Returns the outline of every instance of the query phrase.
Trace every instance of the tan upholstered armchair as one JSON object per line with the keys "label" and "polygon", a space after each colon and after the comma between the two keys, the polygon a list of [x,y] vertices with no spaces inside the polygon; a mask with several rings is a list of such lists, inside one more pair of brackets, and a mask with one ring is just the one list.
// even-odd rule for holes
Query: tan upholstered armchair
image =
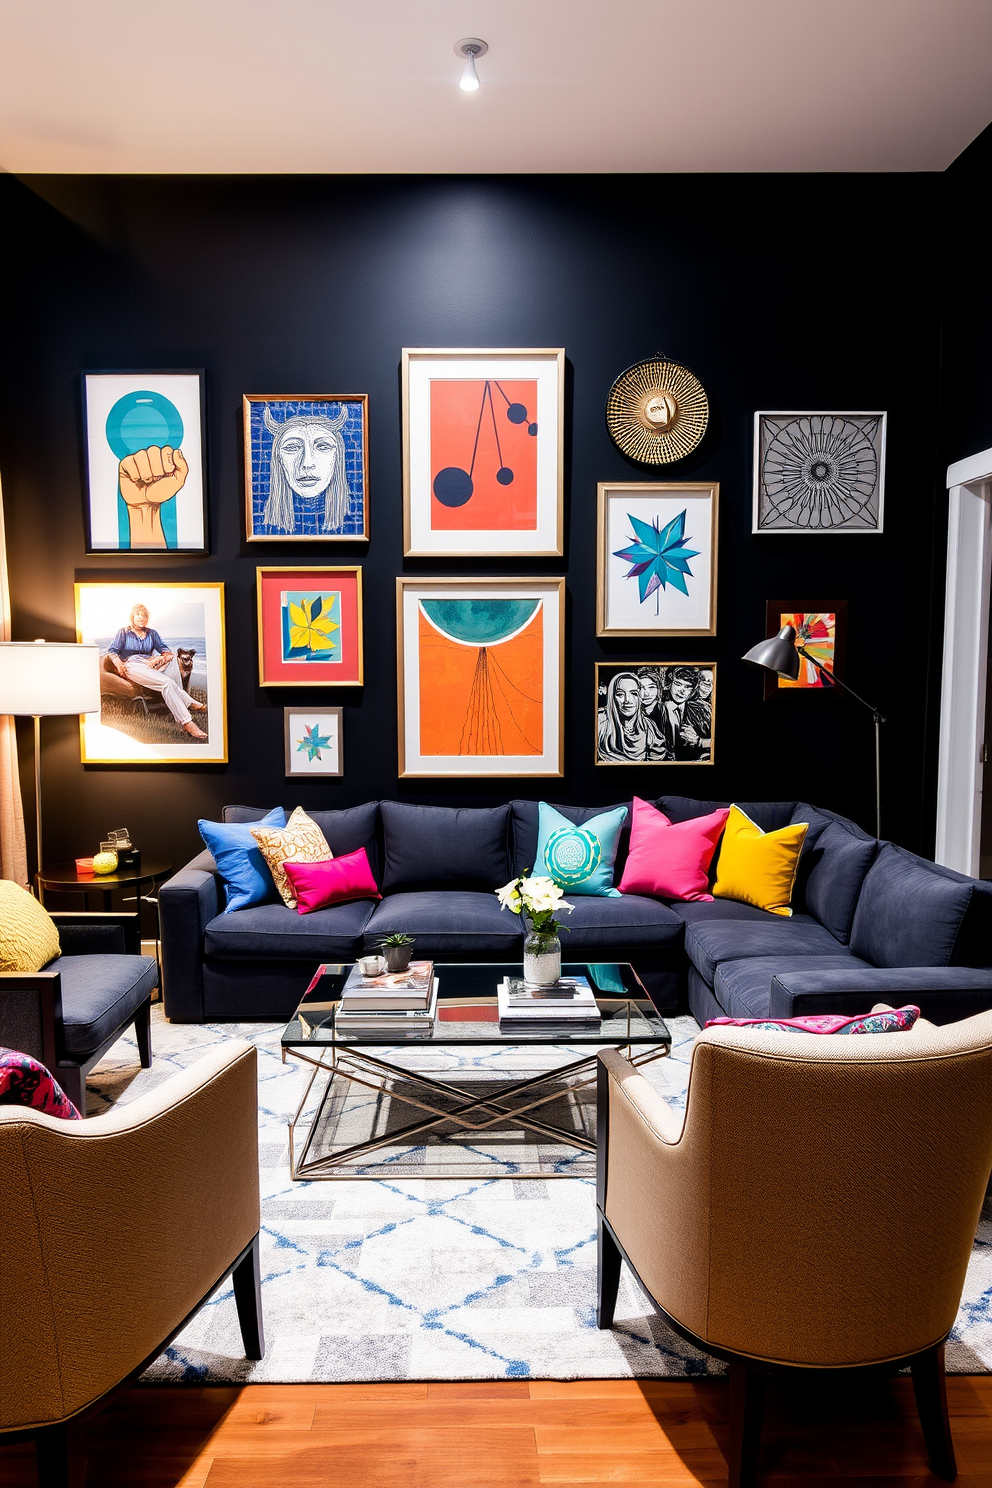
{"label": "tan upholstered armchair", "polygon": [[920,1022],[911,1032],[842,1037],[726,1028],[706,1030],[696,1040],[684,1120],[617,1052],[600,1054],[598,1139],[599,1327],[611,1327],[623,1258],[677,1332],[701,1349],[731,1363],[731,1488],[755,1482],[764,1374],[783,1368],[911,1367],[920,1417],[933,1470],[947,1479],[956,1474],[944,1385],[944,1342],[953,1324],[992,1162],[992,1012],[941,1028]]}
{"label": "tan upholstered armchair", "polygon": [[252,1046],[233,1040],[129,1105],[86,1122],[67,1122],[21,1107],[0,1107],[0,1165],[4,1186],[0,1223],[0,1443],[14,1436],[36,1436],[41,1488],[82,1488],[85,1472],[80,1425],[155,1358],[229,1273],[232,1277],[245,1354],[260,1359],[263,1349],[258,1256],[259,1204],[257,1133],[256,1053]]}

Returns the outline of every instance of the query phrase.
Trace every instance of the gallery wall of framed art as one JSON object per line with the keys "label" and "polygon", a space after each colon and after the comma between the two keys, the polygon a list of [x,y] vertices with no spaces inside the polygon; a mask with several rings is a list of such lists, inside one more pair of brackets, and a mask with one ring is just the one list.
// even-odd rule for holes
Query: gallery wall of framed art
{"label": "gallery wall of framed art", "polygon": [[[807,211],[809,180],[666,177],[657,233],[630,228],[630,181],[603,177],[335,177],[170,181],[168,237],[100,236],[106,186],[79,175],[68,215],[44,199],[58,184],[0,178],[18,290],[7,307],[0,446],[14,638],[74,636],[74,584],[223,584],[228,758],[204,761],[191,733],[155,764],[81,763],[75,722],[45,724],[47,857],[69,859],[81,849],[69,824],[82,822],[89,842],[122,821],[179,863],[197,850],[195,822],[233,802],[343,808],[378,798],[487,807],[514,795],[604,806],[665,791],[716,800],[815,799],[870,825],[872,784],[841,768],[859,753],[863,720],[842,698],[780,690],[766,707],[763,679],[739,658],[763,636],[768,596],[795,596],[799,613],[835,594],[849,603],[845,681],[885,707],[890,798],[923,801],[934,684],[927,618],[917,688],[895,689],[869,674],[868,626],[932,614],[929,566],[939,562],[932,489],[937,433],[920,411],[945,406],[925,375],[941,342],[927,287],[908,318],[892,266],[938,254],[939,179],[850,178],[846,200],[875,226],[848,256],[820,241],[785,241],[766,257],[767,225]],[[506,754],[465,758],[445,739],[453,769],[399,729],[396,581],[504,579],[564,581],[559,616],[564,649],[554,702],[561,728],[509,776]],[[882,530],[754,530],[754,411],[886,412]],[[716,666],[720,708],[711,763],[615,764],[598,759],[598,664],[606,686],[622,670]],[[119,467],[141,451],[179,449],[189,469],[174,506],[193,492],[192,429],[199,432],[204,521],[147,550],[133,544]],[[286,709],[340,708],[344,774],[286,774]],[[633,389],[669,463],[649,465],[610,434],[609,395],[633,368],[659,365],[661,381]],[[328,566],[360,570],[362,671],[323,659],[336,645],[324,602]],[[278,652],[259,676],[258,567],[283,570],[266,587],[305,598],[306,649],[283,642],[281,599],[261,630]],[[164,415],[149,434],[128,423],[132,448],[116,454],[105,429],[114,402],[148,392],[167,395],[183,420],[181,438]],[[89,434],[103,441],[111,525],[96,547],[86,530]],[[113,182],[117,221],[147,222],[162,205],[161,182],[123,177]],[[264,521],[275,454],[292,496],[292,524]],[[801,310],[792,288],[831,285],[829,328]],[[85,374],[131,377],[98,414]],[[339,461],[334,434],[344,440],[349,519],[325,472]],[[600,544],[599,487],[610,490],[618,530]],[[188,406],[153,381],[159,375],[194,376]],[[216,748],[218,680],[207,676],[210,751]],[[149,623],[170,643],[193,649],[159,617],[156,594]],[[827,763],[810,786],[806,729],[815,727],[816,758]],[[288,426],[303,447],[275,453],[276,437]],[[666,395],[686,409],[684,445]],[[871,337],[865,332],[864,284],[872,284]],[[508,640],[484,648],[487,676]],[[174,719],[153,704],[149,716],[167,730]],[[333,669],[342,685],[311,686]],[[782,748],[782,723],[800,733]]]}

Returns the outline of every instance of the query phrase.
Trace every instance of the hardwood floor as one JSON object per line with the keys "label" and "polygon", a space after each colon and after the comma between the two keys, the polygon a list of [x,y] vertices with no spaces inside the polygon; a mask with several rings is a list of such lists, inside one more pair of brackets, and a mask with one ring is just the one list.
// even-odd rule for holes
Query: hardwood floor
{"label": "hardwood floor", "polygon": [[[590,1488],[599,1484],[724,1485],[728,1389],[724,1381],[582,1381],[470,1383],[137,1388],[90,1424],[87,1484],[95,1488],[290,1488],[327,1484],[339,1488]],[[908,1378],[817,1391],[772,1384],[763,1439],[762,1482],[790,1488],[833,1480],[844,1488],[919,1488],[942,1481],[928,1471]],[[992,1488],[992,1376],[950,1377],[948,1385],[961,1488]],[[6,1488],[37,1488],[32,1445],[22,1444],[0,1449],[0,1483]]]}

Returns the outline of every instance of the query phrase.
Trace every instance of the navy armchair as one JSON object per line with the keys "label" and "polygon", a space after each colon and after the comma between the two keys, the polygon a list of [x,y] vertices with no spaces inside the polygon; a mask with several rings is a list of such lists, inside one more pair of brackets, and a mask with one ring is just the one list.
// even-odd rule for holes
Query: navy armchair
{"label": "navy armchair", "polygon": [[130,1024],[134,1024],[142,1067],[151,1065],[150,1000],[158,979],[155,959],[127,952],[126,933],[133,916],[107,913],[53,913],[63,952],[37,973],[0,972],[0,1044],[30,1055],[43,1062],[84,1116],[86,1075]]}

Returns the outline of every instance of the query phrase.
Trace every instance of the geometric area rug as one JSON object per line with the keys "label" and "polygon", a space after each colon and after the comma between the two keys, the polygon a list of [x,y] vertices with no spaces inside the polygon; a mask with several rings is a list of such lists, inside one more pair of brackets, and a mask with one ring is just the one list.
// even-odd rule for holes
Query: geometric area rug
{"label": "geometric area rug", "polygon": [[[153,1010],[153,1066],[141,1071],[133,1038],[121,1038],[87,1079],[89,1115],[129,1102],[232,1036],[252,1041],[258,1050],[262,1243],[262,1296],[267,1349],[262,1361],[244,1360],[230,1284],[225,1284],[142,1378],[149,1383],[228,1383],[693,1377],[722,1374],[723,1365],[696,1352],[664,1326],[624,1267],[614,1328],[601,1332],[595,1325],[595,1185],[589,1177],[517,1180],[480,1175],[457,1180],[391,1179],[294,1182],[289,1177],[287,1123],[300,1099],[306,1074],[300,1064],[280,1062],[279,1024],[169,1025],[158,1004]],[[949,1373],[992,1372],[992,1204],[985,1202],[959,1315],[946,1350]],[[673,1108],[683,1109],[696,1022],[689,1016],[667,1018],[673,1038],[671,1055],[642,1070]]]}

